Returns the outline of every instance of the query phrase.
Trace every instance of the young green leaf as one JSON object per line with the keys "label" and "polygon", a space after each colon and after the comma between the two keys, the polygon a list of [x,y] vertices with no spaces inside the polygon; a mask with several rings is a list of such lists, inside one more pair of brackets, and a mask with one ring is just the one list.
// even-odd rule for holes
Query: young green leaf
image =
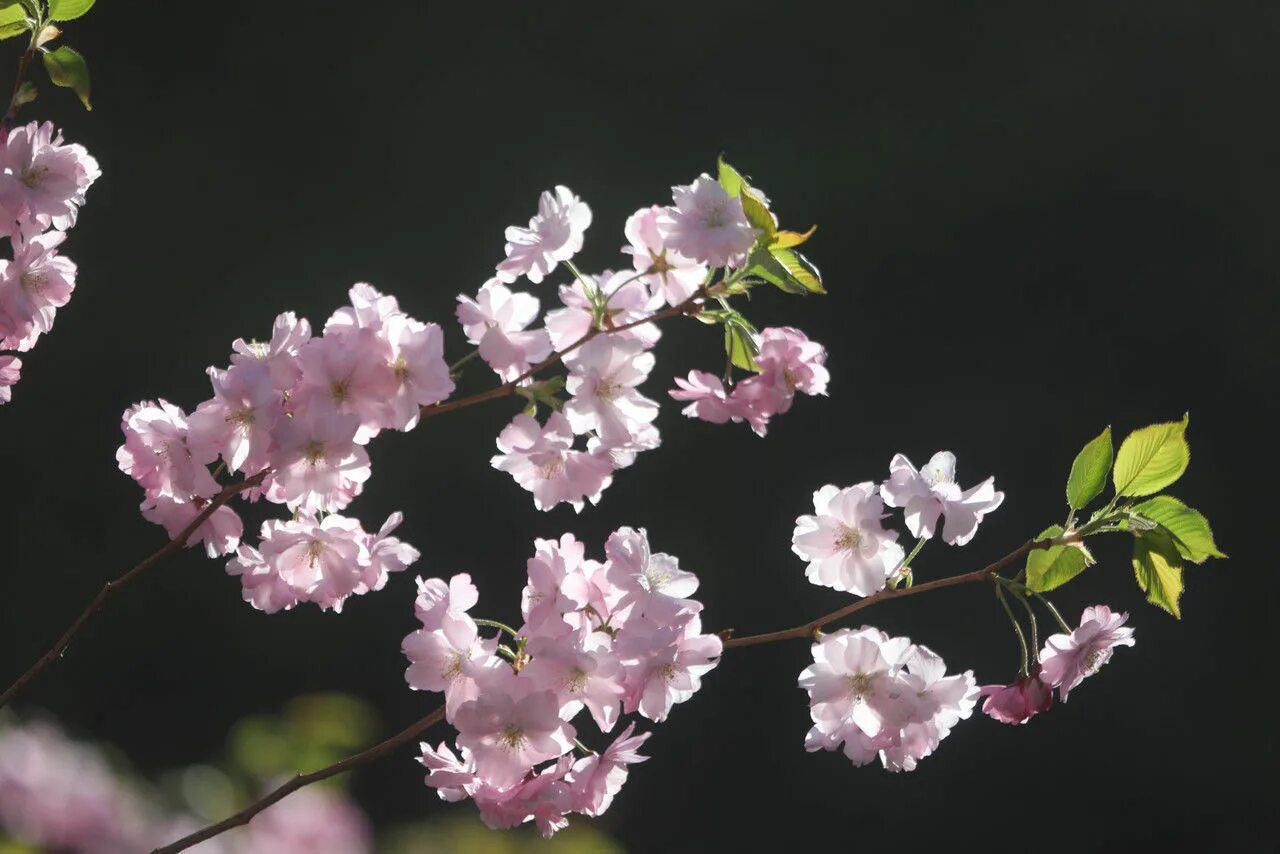
{"label": "young green leaf", "polygon": [[1180,619],[1180,608],[1179,601],[1184,588],[1182,573],[1182,560],[1171,536],[1161,528],[1141,533],[1135,543],[1132,562],[1139,587],[1147,594],[1147,600]]}
{"label": "young green leaf", "polygon": [[1184,435],[1190,418],[1184,415],[1183,421],[1155,424],[1134,431],[1125,438],[1116,456],[1113,478],[1117,496],[1143,496],[1153,494],[1175,482],[1185,472],[1191,455]]}
{"label": "young green leaf", "polygon": [[13,108],[15,112],[21,107],[36,100],[38,93],[37,87],[30,81],[24,81],[15,94],[13,100]]}
{"label": "young green leaf", "polygon": [[[1081,544],[1051,546],[1041,549],[1033,550],[1028,554],[1026,565],[1027,586],[1036,592],[1045,592],[1055,589],[1073,578],[1094,562],[1091,553]],[[1041,540],[1061,535],[1064,529],[1054,524],[1038,535],[1037,539]]]}
{"label": "young green leaf", "polygon": [[801,233],[783,230],[777,231],[770,245],[770,249],[782,249],[791,248],[805,243],[817,230],[817,225],[813,225],[805,232]]}
{"label": "young green leaf", "polygon": [[1081,510],[1100,494],[1105,486],[1107,477],[1113,462],[1113,450],[1110,425],[1101,434],[1086,444],[1073,461],[1066,486],[1066,494],[1069,507],[1073,510]]}
{"label": "young green leaf", "polygon": [[770,250],[770,254],[777,263],[784,268],[792,281],[797,283],[807,292],[821,294],[826,293],[817,267],[799,252],[792,249],[781,249],[775,248]]}
{"label": "young green leaf", "polygon": [[1210,558],[1223,558],[1228,557],[1216,547],[1208,520],[1201,514],[1170,495],[1160,495],[1136,505],[1133,509],[1137,514],[1160,525],[1170,534],[1179,553],[1185,558],[1199,564]]}
{"label": "young green leaf", "polygon": [[742,175],[733,167],[725,161],[722,155],[717,159],[718,175],[718,181],[727,194],[732,197],[739,196],[743,187],[747,184]]}
{"label": "young green leaf", "polygon": [[724,321],[726,354],[734,366],[744,370],[755,371],[759,369],[755,359],[758,352],[758,347],[756,338],[757,332],[754,326],[735,310],[728,309]]}
{"label": "young green leaf", "polygon": [[30,29],[25,10],[17,3],[9,5],[0,3],[0,40],[10,38],[26,32]]}
{"label": "young green leaf", "polygon": [[93,7],[95,0],[49,0],[49,18],[56,21],[64,21],[71,20],[81,17]]}
{"label": "young green leaf", "polygon": [[83,56],[70,47],[64,45],[54,50],[42,54],[44,65],[52,82],[61,87],[70,88],[76,93],[86,110],[91,110],[90,97],[90,81],[88,69]]}
{"label": "young green leaf", "polygon": [[771,254],[767,248],[758,248],[752,252],[748,259],[748,274],[757,276],[774,285],[786,293],[799,294],[804,294],[808,292],[804,285],[794,279],[786,268]]}

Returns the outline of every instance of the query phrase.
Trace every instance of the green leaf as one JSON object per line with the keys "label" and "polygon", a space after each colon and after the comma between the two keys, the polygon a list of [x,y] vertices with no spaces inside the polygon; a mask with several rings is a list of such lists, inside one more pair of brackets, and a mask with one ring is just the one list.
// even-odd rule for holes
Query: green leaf
{"label": "green leaf", "polygon": [[741,174],[723,159],[723,154],[717,158],[718,174],[718,181],[729,196],[736,197],[740,195],[742,188],[748,184]]}
{"label": "green leaf", "polygon": [[725,351],[733,366],[744,370],[755,371],[760,370],[754,358],[758,354],[757,330],[748,320],[735,310],[726,308],[723,322],[725,330]]}
{"label": "green leaf", "polygon": [[64,45],[42,55],[45,67],[52,81],[58,86],[70,88],[76,93],[86,110],[91,110],[90,97],[90,79],[88,69],[83,56],[73,49]]}
{"label": "green leaf", "polygon": [[1175,482],[1186,470],[1191,455],[1185,436],[1189,416],[1184,415],[1183,421],[1150,425],[1130,433],[1121,445],[1116,456],[1113,478],[1117,494],[1121,496],[1143,496],[1153,494]]}
{"label": "green leaf", "polygon": [[792,281],[796,282],[808,292],[822,294],[826,293],[817,267],[798,251],[791,249],[781,249],[775,248],[770,250],[770,255],[786,270]]}
{"label": "green leaf", "polygon": [[805,232],[801,233],[783,230],[777,231],[769,248],[778,249],[791,248],[805,243],[817,230],[817,225],[813,225]]}
{"label": "green leaf", "polygon": [[[1078,544],[1052,546],[1031,551],[1028,555],[1026,564],[1027,586],[1036,592],[1046,592],[1054,589],[1069,581],[1094,562],[1092,555],[1082,543]],[[1061,535],[1064,529],[1054,524],[1038,535],[1037,541]]]}
{"label": "green leaf", "polygon": [[1203,515],[1170,495],[1160,495],[1136,505],[1133,509],[1137,514],[1158,524],[1170,534],[1177,549],[1181,556],[1199,565],[1209,558],[1227,558],[1216,546],[1209,523]]}
{"label": "green leaf", "polygon": [[1067,483],[1066,494],[1069,507],[1074,510],[1080,510],[1084,508],[1101,493],[1105,486],[1107,477],[1113,462],[1113,450],[1110,425],[1101,434],[1086,444],[1073,461]]}
{"label": "green leaf", "polygon": [[80,17],[86,13],[93,7],[95,0],[49,0],[49,18],[56,21],[63,21],[72,20]]}
{"label": "green leaf", "polygon": [[796,294],[804,294],[808,292],[803,285],[793,279],[786,268],[765,248],[758,248],[749,256],[747,264],[748,274],[757,276],[774,285],[785,292]]}
{"label": "green leaf", "polygon": [[1180,598],[1184,589],[1181,557],[1170,535],[1162,529],[1158,528],[1140,534],[1134,545],[1133,564],[1138,585],[1147,595],[1147,600],[1180,619]]}
{"label": "green leaf", "polygon": [[10,38],[26,32],[30,29],[24,8],[18,3],[8,5],[0,3],[0,40]]}

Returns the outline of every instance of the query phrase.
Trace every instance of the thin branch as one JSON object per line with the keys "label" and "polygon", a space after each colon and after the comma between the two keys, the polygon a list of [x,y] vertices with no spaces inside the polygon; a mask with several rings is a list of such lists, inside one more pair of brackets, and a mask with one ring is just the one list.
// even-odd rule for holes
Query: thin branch
{"label": "thin branch", "polygon": [[[312,773],[297,776],[229,818],[153,851],[152,854],[173,854],[246,823],[256,815],[294,791],[307,785],[370,763],[412,740],[444,717],[444,709],[440,708],[397,734],[367,750]],[[1036,541],[1032,540],[995,562],[979,570],[902,589],[887,589],[843,608],[791,629],[733,639],[731,629],[721,632],[725,649],[758,645],[776,641],[809,638],[824,625],[879,602],[966,583],[990,580],[1001,569],[1018,560],[1032,550],[1052,545],[1048,540]]]}
{"label": "thin branch", "polygon": [[171,854],[185,849],[236,827],[246,824],[256,815],[293,792],[310,784],[351,770],[374,761],[406,744],[444,718],[444,708],[440,707],[395,735],[366,750],[319,770],[306,774],[299,774],[239,812],[221,821],[163,847],[155,849],[153,854]]}
{"label": "thin branch", "polygon": [[88,621],[94,617],[112,594],[132,583],[170,554],[182,548],[198,528],[220,507],[224,505],[237,494],[260,484],[266,475],[265,471],[237,483],[229,485],[211,499],[201,512],[169,542],[117,578],[106,583],[91,602],[80,614],[52,647],[0,695],[0,708],[24,690],[27,685],[46,668],[60,658],[72,640]]}

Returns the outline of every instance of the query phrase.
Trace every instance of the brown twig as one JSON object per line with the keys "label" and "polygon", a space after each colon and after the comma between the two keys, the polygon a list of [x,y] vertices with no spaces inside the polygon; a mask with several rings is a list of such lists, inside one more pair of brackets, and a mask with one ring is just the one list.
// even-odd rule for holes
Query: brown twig
{"label": "brown twig", "polygon": [[25,689],[25,686],[62,655],[74,637],[90,619],[94,617],[112,594],[130,584],[170,554],[185,546],[192,534],[220,507],[224,505],[237,494],[260,484],[266,475],[265,471],[237,483],[229,485],[211,499],[195,518],[170,541],[117,578],[106,583],[91,602],[80,614],[52,647],[0,695],[0,708]]}
{"label": "brown twig", "polygon": [[351,770],[374,761],[410,741],[443,719],[445,710],[442,706],[390,738],[366,750],[319,770],[306,774],[299,774],[239,812],[221,821],[163,847],[155,849],[153,854],[171,854],[185,849],[236,827],[246,824],[256,815],[293,792],[310,784]]}
{"label": "brown twig", "polygon": [[[297,776],[234,815],[166,846],[154,850],[151,854],[173,854],[246,823],[256,815],[299,788],[372,762],[411,740],[442,719],[444,710],[440,708],[388,739],[362,752],[315,772]],[[825,625],[880,602],[967,583],[991,580],[1000,570],[1017,561],[1034,549],[1045,548],[1052,544],[1049,540],[1029,540],[1014,551],[979,570],[899,589],[887,589],[796,627],[768,633],[732,638],[732,629],[720,632],[725,649],[753,646],[779,641],[810,638]]]}

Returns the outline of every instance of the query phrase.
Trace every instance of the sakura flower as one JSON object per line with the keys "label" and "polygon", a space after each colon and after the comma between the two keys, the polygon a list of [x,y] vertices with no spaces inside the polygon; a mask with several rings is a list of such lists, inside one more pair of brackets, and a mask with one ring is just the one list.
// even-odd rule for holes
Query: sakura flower
{"label": "sakura flower", "polygon": [[518,826],[533,819],[542,837],[548,838],[569,824],[566,815],[571,809],[572,797],[565,779],[571,767],[572,757],[566,756],[537,774],[504,791],[487,782],[476,789],[474,796],[482,819],[491,829],[504,829]]}
{"label": "sakura flower", "polygon": [[1005,495],[993,488],[993,476],[965,491],[956,484],[956,458],[951,452],[940,451],[918,472],[905,455],[897,453],[890,464],[890,477],[881,487],[881,493],[887,506],[904,508],[905,520],[912,535],[922,539],[933,538],[939,516],[945,516],[942,535],[944,541],[952,545],[964,545],[972,539],[984,515],[998,508]]}
{"label": "sakura flower", "polygon": [[[235,552],[243,532],[243,524],[237,513],[229,507],[223,505],[218,508],[192,532],[186,545],[193,546],[198,542],[204,543],[207,555],[211,558]],[[184,501],[178,500],[169,495],[149,493],[140,508],[144,518],[163,527],[171,539],[175,539],[202,512],[205,502]]]}
{"label": "sakura flower", "polygon": [[75,287],[76,265],[56,251],[66,236],[65,232],[51,231],[24,239],[13,239],[14,257],[12,261],[0,259],[0,334],[0,346],[21,351],[29,350],[41,334],[52,330],[56,309],[67,304]]}
{"label": "sakura flower", "polygon": [[1113,613],[1106,605],[1094,605],[1084,610],[1078,627],[1069,634],[1058,633],[1050,636],[1040,654],[1041,678],[1047,685],[1057,688],[1063,702],[1067,702],[1069,691],[1079,685],[1085,678],[1094,674],[1108,661],[1117,646],[1134,646],[1134,629],[1122,626],[1127,621],[1128,613]]}
{"label": "sakura flower", "polygon": [[1004,685],[987,685],[981,687],[980,692],[985,699],[982,708],[983,713],[1002,723],[1015,725],[1024,724],[1034,715],[1048,710],[1053,705],[1053,689],[1040,678],[1041,664],[1034,663],[1028,675],[1019,675],[1012,684]]}
{"label": "sakura flower", "polygon": [[555,623],[548,629],[558,636],[566,624],[563,618],[569,612],[575,612],[591,604],[590,590],[585,569],[595,570],[596,562],[585,559],[585,545],[567,532],[559,540],[535,539],[535,554],[526,563],[528,583],[522,592],[522,612],[526,620],[526,633],[538,634],[550,623]]}
{"label": "sakura flower", "polygon": [[494,656],[497,646],[495,638],[486,640],[479,637],[477,624],[465,614],[447,612],[442,615],[439,627],[433,630],[424,628],[407,635],[402,644],[402,651],[411,663],[405,674],[406,680],[413,690],[444,692],[446,696],[446,715],[452,720],[462,703],[473,700],[481,693],[477,681],[485,669],[500,665]]}
{"label": "sakura flower", "polygon": [[323,609],[341,611],[343,602],[361,583],[362,569],[369,561],[365,537],[358,521],[335,514],[326,515],[320,522],[307,512],[300,512],[295,519],[285,521],[269,520],[262,525],[260,549],[263,562],[285,583],[298,593],[299,598],[315,602]]}
{"label": "sakura flower", "polygon": [[560,701],[551,690],[531,690],[531,686],[508,670],[494,669],[495,677],[476,699],[463,703],[454,714],[453,722],[458,731],[457,744],[472,753],[478,774],[498,788],[513,787],[538,763],[558,757],[571,750],[575,729],[559,717]]}
{"label": "sakura flower", "polygon": [[0,404],[6,403],[11,400],[12,388],[19,381],[22,362],[20,358],[10,355],[0,355]]}
{"label": "sakura flower", "polygon": [[291,510],[334,512],[342,509],[358,494],[371,472],[367,452],[353,441],[359,424],[357,416],[309,409],[302,415],[281,421],[276,432],[278,447],[273,459],[274,469],[267,482],[266,494],[269,500],[287,504]]}
{"label": "sakura flower", "polygon": [[339,336],[367,328],[376,332],[381,330],[385,324],[393,318],[402,318],[406,316],[400,309],[394,296],[384,295],[371,285],[363,282],[353,285],[348,292],[350,305],[340,307],[326,322],[324,329],[325,335]]}
{"label": "sakura flower", "polygon": [[63,144],[61,135],[49,121],[42,124],[33,122],[9,131],[0,152],[0,203],[10,211],[22,211],[46,227],[51,224],[56,229],[64,231],[75,224],[79,206],[84,203],[86,190],[101,174],[97,161],[79,144]]}
{"label": "sakura flower", "polygon": [[269,613],[292,609],[306,595],[284,580],[263,558],[260,552],[247,544],[241,544],[234,557],[225,565],[228,575],[241,577],[243,599],[257,609]]}
{"label": "sakura flower", "polygon": [[521,672],[536,685],[551,687],[560,698],[562,719],[571,720],[585,705],[602,732],[610,731],[619,718],[621,698],[624,692],[618,659],[606,650],[582,650],[564,640],[544,637],[532,639],[527,647],[532,659]]}
{"label": "sakura flower", "polygon": [[526,371],[532,364],[542,360],[551,352],[551,341],[545,329],[526,331],[526,327],[538,317],[539,301],[529,294],[511,291],[497,279],[490,279],[480,289],[475,299],[462,295],[458,296],[457,317],[469,342],[478,346],[479,354],[504,381],[511,381]]}
{"label": "sakura flower", "polygon": [[[809,693],[814,726],[805,749],[834,749],[847,740],[846,753],[857,765],[869,761],[875,754],[865,755],[866,742],[849,737],[858,732],[869,739],[897,734],[915,713],[915,698],[900,678],[900,667],[910,647],[906,638],[889,638],[877,630],[865,627],[856,631],[845,629],[826,635],[811,648],[815,663],[800,673],[799,686]],[[874,742],[875,749],[884,745]]]}
{"label": "sakura flower", "polygon": [[403,514],[397,511],[390,515],[376,534],[366,535],[364,544],[369,556],[368,566],[362,568],[360,582],[353,592],[360,594],[381,589],[386,583],[390,573],[402,571],[421,557],[420,552],[411,545],[402,541],[390,534],[403,523]]}
{"label": "sakura flower", "polygon": [[575,433],[596,432],[604,446],[634,442],[636,432],[644,425],[650,424],[658,414],[658,405],[638,392],[635,388],[647,378],[654,365],[654,356],[635,341],[616,340],[611,336],[598,336],[579,349],[572,364],[565,388],[572,397],[565,405],[563,411]]}
{"label": "sakura flower", "polygon": [[255,363],[231,365],[229,370],[207,369],[214,391],[214,398],[202,403],[188,419],[190,442],[201,447],[211,447],[223,457],[229,470],[256,473],[267,466],[274,439],[273,432],[277,422],[284,417],[282,397],[275,387],[266,368]]}
{"label": "sakura flower", "polygon": [[572,788],[575,809],[587,815],[596,816],[603,814],[611,804],[614,797],[620,791],[628,776],[628,766],[645,761],[649,758],[637,752],[653,733],[632,736],[635,726],[634,721],[624,729],[610,746],[601,754],[592,754],[575,762],[572,771]]}
{"label": "sakura flower", "polygon": [[[614,272],[606,271],[594,276],[587,276],[591,287],[598,291],[604,304],[601,327],[607,329],[624,326],[645,318],[661,305],[650,293],[646,284],[629,271]],[[560,286],[558,293],[564,307],[547,312],[545,326],[553,346],[557,351],[563,351],[579,341],[591,330],[595,317],[595,309],[581,279],[575,277],[571,284]],[[631,328],[610,333],[612,337],[632,339],[639,342],[646,348],[652,347],[662,335],[659,327],[652,323],[643,323]],[[577,352],[566,353],[566,364],[572,363]]]}
{"label": "sakura flower", "polygon": [[687,380],[677,377],[673,378],[678,387],[667,392],[674,400],[691,402],[681,411],[686,417],[694,417],[713,423],[722,424],[732,419],[741,420],[739,409],[730,399],[720,378],[708,372],[692,370],[689,374]]}
{"label": "sakura flower", "polygon": [[453,392],[455,385],[443,356],[443,332],[436,323],[424,324],[407,317],[397,316],[387,320],[383,329],[383,335],[389,345],[389,356],[396,387],[388,401],[390,416],[387,426],[406,431],[417,425],[421,406],[433,404],[445,399]]}
{"label": "sakura flower", "polygon": [[185,414],[179,408],[160,398],[159,402],[144,401],[123,412],[121,428],[126,440],[117,451],[116,456],[120,469],[151,494],[170,496],[185,502],[193,496],[212,497],[220,488],[205,466],[216,458],[217,452],[211,447],[194,446],[188,443],[188,426]]}
{"label": "sakura flower", "polygon": [[[830,376],[825,364],[827,355],[824,346],[808,338],[801,330],[791,327],[768,327],[761,331],[759,341],[759,351],[756,358],[760,376],[785,389],[787,398],[799,391],[809,395],[825,395]],[[779,412],[786,410],[780,407]]]}
{"label": "sakura flower", "polygon": [[959,721],[970,717],[979,694],[972,671],[947,676],[943,659],[925,646],[912,646],[905,659],[905,672],[900,674],[901,681],[915,696],[912,718],[880,753],[882,764],[889,771],[914,770],[919,760],[931,754]]}
{"label": "sakura flower", "polygon": [[440,578],[417,579],[418,594],[415,600],[415,614],[426,630],[435,630],[441,628],[445,615],[459,616],[463,615],[478,602],[478,590],[471,581],[469,574],[462,573],[452,576],[447,583]]}
{"label": "sakura flower", "polygon": [[494,468],[510,473],[521,486],[533,493],[535,505],[539,510],[548,510],[560,502],[568,502],[579,512],[587,499],[595,504],[612,479],[612,466],[606,458],[571,449],[575,437],[566,417],[559,412],[551,414],[544,427],[528,414],[517,415],[498,437],[497,446],[503,453],[490,458]]}
{"label": "sakura flower", "polygon": [[805,575],[812,583],[864,596],[877,592],[902,564],[905,552],[896,542],[898,533],[882,528],[883,504],[873,483],[867,482],[843,489],[828,484],[813,494],[815,514],[797,517],[792,550],[809,564]]}
{"label": "sakura flower", "polygon": [[611,584],[624,595],[615,607],[619,611],[628,606],[634,607],[634,613],[660,625],[679,626],[701,610],[701,604],[687,598],[698,590],[699,582],[695,574],[679,569],[678,558],[664,553],[651,553],[645,529],[634,530],[628,527],[622,527],[610,535],[606,543],[606,554],[609,559],[605,572]]}
{"label": "sakura flower", "polygon": [[540,197],[537,214],[531,220],[527,229],[514,226],[506,229],[506,259],[497,265],[498,279],[510,284],[523,275],[536,285],[553,270],[558,262],[569,260],[582,248],[585,230],[590,226],[592,219],[591,209],[566,187],[559,184],[554,191],[544,191]]}
{"label": "sakura flower", "polygon": [[622,250],[632,255],[636,270],[646,274],[643,279],[667,305],[676,306],[689,299],[705,281],[708,271],[705,265],[689,259],[667,247],[659,224],[665,213],[664,208],[653,206],[638,211],[628,218],[624,230],[629,245]]}
{"label": "sakura flower", "polygon": [[740,266],[756,240],[757,232],[748,221],[739,198],[729,196],[716,180],[704,173],[690,185],[673,187],[674,208],[665,208],[657,223],[664,246],[684,257],[713,267]]}
{"label": "sakura flower", "polygon": [[271,338],[269,342],[246,341],[238,338],[232,345],[234,351],[231,359],[232,365],[259,364],[266,368],[275,389],[279,391],[287,391],[292,389],[301,375],[301,368],[297,360],[301,348],[311,339],[310,323],[304,318],[298,319],[293,312],[284,312],[275,319]]}
{"label": "sakura flower", "polygon": [[393,362],[390,345],[372,329],[361,328],[344,335],[313,338],[299,350],[298,360],[303,372],[293,400],[297,409],[316,409],[322,406],[325,411],[352,414],[359,420],[355,441],[364,445],[388,421],[387,412],[388,402],[397,392],[399,383],[391,366]]}
{"label": "sakura flower", "polygon": [[425,781],[427,785],[437,789],[438,797],[448,802],[455,802],[469,797],[469,791],[477,785],[474,763],[469,760],[469,753],[462,751],[467,760],[460,759],[444,742],[434,749],[425,741],[419,745],[422,753],[418,761],[429,771]]}
{"label": "sakura flower", "polygon": [[722,640],[714,634],[702,635],[699,616],[690,615],[682,627],[658,624],[646,618],[634,617],[627,621],[625,631],[620,633],[614,650],[627,670],[626,683],[629,690],[624,700],[624,712],[636,711],[657,723],[665,720],[673,705],[689,700],[701,687],[701,677],[718,665],[723,648]]}

